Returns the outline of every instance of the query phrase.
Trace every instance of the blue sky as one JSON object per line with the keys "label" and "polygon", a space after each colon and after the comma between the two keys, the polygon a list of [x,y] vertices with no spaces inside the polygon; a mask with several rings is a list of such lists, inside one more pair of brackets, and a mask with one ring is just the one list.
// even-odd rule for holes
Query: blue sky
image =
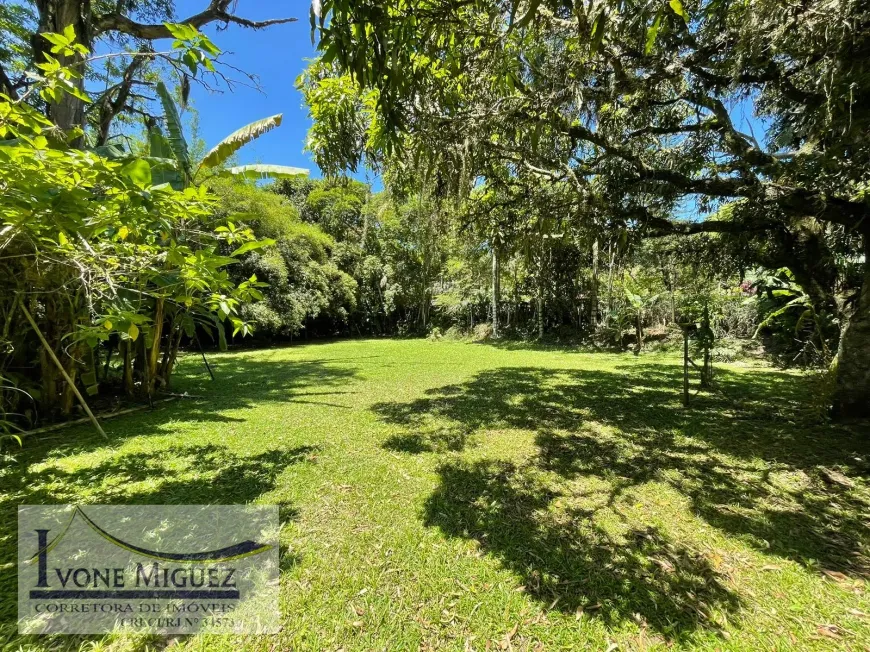
{"label": "blue sky", "polygon": [[[319,169],[303,150],[310,121],[300,93],[295,87],[295,81],[307,65],[306,60],[315,57],[315,50],[311,43],[308,17],[309,3],[304,0],[240,0],[236,13],[248,19],[261,20],[272,18],[297,17],[297,22],[273,26],[263,30],[252,30],[233,25],[219,31],[217,25],[209,25],[203,30],[224,53],[222,60],[246,72],[258,76],[262,92],[238,85],[232,93],[212,94],[194,83],[191,94],[194,107],[199,111],[200,134],[209,148],[240,127],[255,120],[280,113],[284,116],[282,126],[243,148],[238,154],[239,164],[266,163],[308,168],[314,177],[321,176]],[[178,21],[202,10],[208,0],[176,0]],[[382,186],[375,175],[363,173],[355,175],[360,180],[372,182],[377,190]],[[237,72],[233,77],[242,78]]]}

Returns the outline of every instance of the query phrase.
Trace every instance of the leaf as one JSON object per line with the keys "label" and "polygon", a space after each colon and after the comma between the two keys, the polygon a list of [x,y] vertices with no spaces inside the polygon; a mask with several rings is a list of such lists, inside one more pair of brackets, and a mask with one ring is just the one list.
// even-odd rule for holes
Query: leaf
{"label": "leaf", "polygon": [[91,150],[96,154],[100,156],[111,160],[122,159],[128,156],[128,154],[120,144],[110,143],[105,145],[96,147]]}
{"label": "leaf", "polygon": [[126,240],[129,234],[129,230],[127,226],[125,226],[127,225],[123,226],[119,229],[118,234],[121,240]]}
{"label": "leaf", "polygon": [[264,119],[253,122],[232,133],[206,154],[199,167],[204,168],[212,168],[220,165],[225,162],[228,158],[242,147],[264,134],[281,125],[282,119],[282,113]]}
{"label": "leaf", "polygon": [[606,15],[603,8],[599,13],[594,22],[592,28],[590,47],[590,56],[594,56],[600,48],[605,30],[606,22]]}
{"label": "leaf", "polygon": [[840,582],[847,582],[851,579],[843,573],[838,571],[824,570],[822,572],[829,577],[834,580]]}
{"label": "leaf", "polygon": [[235,257],[254,250],[264,247],[274,245],[276,241],[273,239],[263,239],[263,240],[247,242],[242,245],[231,254],[231,256]]}
{"label": "leaf", "polygon": [[149,155],[148,160],[152,161],[152,181],[153,185],[169,184],[178,191],[183,187],[182,177],[179,173],[179,165],[170,143],[159,128],[155,126],[149,130]]}
{"label": "leaf", "polygon": [[136,325],[131,323],[128,330],[128,334],[133,341],[137,341],[139,334],[139,329]]}
{"label": "leaf", "polygon": [[164,110],[168,133],[167,140],[185,179],[191,179],[191,165],[188,145],[184,136],[182,123],[175,102],[165,85],[162,81],[157,83],[156,90]]}
{"label": "leaf", "polygon": [[645,54],[649,55],[652,50],[660,28],[662,19],[662,11],[660,10],[657,14],[652,24],[647,32],[645,48]]}
{"label": "leaf", "polygon": [[188,41],[195,39],[199,34],[198,30],[191,25],[168,23],[163,23],[172,36],[179,40]]}
{"label": "leaf", "polygon": [[316,32],[318,21],[322,24],[323,17],[322,12],[321,0],[312,0],[309,16],[310,20],[311,34],[310,32],[312,46],[315,45],[316,39]]}
{"label": "leaf", "polygon": [[841,629],[835,625],[827,624],[817,625],[817,632],[821,635],[825,637],[837,640],[842,639]]}
{"label": "leaf", "polygon": [[311,172],[306,169],[286,166],[262,164],[254,164],[229,168],[220,172],[218,176],[234,176],[257,180],[264,179],[273,179],[292,178],[302,176],[308,176]]}
{"label": "leaf", "polygon": [[669,0],[669,5],[674,12],[679,16],[683,18],[684,22],[689,23],[689,17],[683,6],[681,0]]}
{"label": "leaf", "polygon": [[538,8],[541,3],[541,0],[531,0],[529,4],[529,8],[526,13],[516,24],[516,28],[520,29],[526,27],[532,20],[536,14]]}
{"label": "leaf", "polygon": [[135,159],[121,168],[120,173],[133,181],[138,187],[145,188],[151,185],[152,177],[150,165],[145,161],[141,159]]}
{"label": "leaf", "polygon": [[228,347],[227,345],[226,334],[224,326],[222,322],[215,316],[215,323],[218,336],[218,343],[220,351],[227,351]]}

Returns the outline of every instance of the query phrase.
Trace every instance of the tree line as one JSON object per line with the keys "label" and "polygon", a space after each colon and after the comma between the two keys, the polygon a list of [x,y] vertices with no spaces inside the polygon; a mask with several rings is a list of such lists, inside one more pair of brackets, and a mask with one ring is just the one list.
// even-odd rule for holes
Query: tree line
{"label": "tree line", "polygon": [[[181,348],[224,347],[248,335],[271,342],[340,335],[419,335],[571,341],[639,351],[651,340],[674,337],[678,327],[709,321],[720,337],[761,335],[781,361],[831,367],[839,414],[860,414],[868,409],[870,358],[866,200],[867,164],[864,58],[868,11],[847,2],[835,12],[745,2],[593,2],[480,0],[436,3],[325,2],[312,4],[311,27],[321,55],[297,81],[314,120],[307,144],[326,179],[310,180],[303,170],[271,165],[233,166],[233,154],[245,144],[282,124],[278,115],[242,127],[210,150],[190,139],[182,119],[192,84],[233,83],[218,47],[197,28],[215,22],[258,29],[293,20],[252,21],[235,14],[230,0],[210,0],[198,14],[179,19],[170,0],[140,2],[41,0],[0,5],[0,269],[0,435],[9,435],[121,394],[149,400],[168,387]],[[377,193],[344,175],[366,166],[380,174],[386,190]],[[752,110],[765,133],[745,133],[735,116]],[[93,55],[96,44],[111,45],[108,53]]]}

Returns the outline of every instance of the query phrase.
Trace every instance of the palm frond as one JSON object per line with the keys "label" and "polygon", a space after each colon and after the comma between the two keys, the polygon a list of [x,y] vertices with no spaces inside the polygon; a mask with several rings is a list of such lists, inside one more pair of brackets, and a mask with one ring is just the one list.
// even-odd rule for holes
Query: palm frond
{"label": "palm frond", "polygon": [[183,126],[174,100],[165,85],[161,80],[156,86],[156,90],[164,110],[168,133],[167,140],[183,174],[187,179],[191,178],[191,165],[188,145],[183,133]]}
{"label": "palm frond", "polygon": [[199,168],[213,168],[220,165],[242,147],[262,135],[281,125],[282,119],[282,113],[249,124],[232,133],[206,154]]}
{"label": "palm frond", "polygon": [[220,172],[218,176],[239,177],[256,180],[267,179],[274,179],[291,178],[301,176],[308,176],[311,172],[306,169],[279,165],[257,164],[229,168]]}
{"label": "palm frond", "polygon": [[153,185],[169,184],[179,191],[183,186],[183,180],[179,170],[179,165],[169,141],[159,128],[155,126],[149,130],[149,162],[152,162]]}

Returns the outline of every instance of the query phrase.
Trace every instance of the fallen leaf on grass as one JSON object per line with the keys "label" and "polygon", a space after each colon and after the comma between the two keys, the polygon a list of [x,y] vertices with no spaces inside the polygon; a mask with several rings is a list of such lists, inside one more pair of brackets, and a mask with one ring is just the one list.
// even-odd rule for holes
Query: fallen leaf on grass
{"label": "fallen leaf on grass", "polygon": [[659,559],[650,557],[650,560],[660,566],[664,571],[669,572],[674,572],[675,568],[673,564],[669,561],[664,559]]}
{"label": "fallen leaf on grass", "polygon": [[835,625],[827,624],[817,625],[817,631],[820,635],[837,640],[839,640],[843,638],[841,629]]}
{"label": "fallen leaf on grass", "polygon": [[511,645],[511,641],[516,634],[518,630],[519,624],[515,624],[513,628],[506,634],[504,640],[499,642],[499,647],[504,650],[508,649]]}
{"label": "fallen leaf on grass", "polygon": [[852,608],[848,609],[848,613],[854,616],[860,617],[862,618],[866,618],[870,617],[868,614],[858,609]]}
{"label": "fallen leaf on grass", "polygon": [[822,572],[829,577],[839,582],[846,582],[851,581],[850,578],[843,573],[838,571],[824,570]]}
{"label": "fallen leaf on grass", "polygon": [[824,467],[820,467],[819,472],[823,480],[830,485],[837,485],[848,488],[854,488],[854,482],[849,478],[843,474],[835,470],[829,469]]}

